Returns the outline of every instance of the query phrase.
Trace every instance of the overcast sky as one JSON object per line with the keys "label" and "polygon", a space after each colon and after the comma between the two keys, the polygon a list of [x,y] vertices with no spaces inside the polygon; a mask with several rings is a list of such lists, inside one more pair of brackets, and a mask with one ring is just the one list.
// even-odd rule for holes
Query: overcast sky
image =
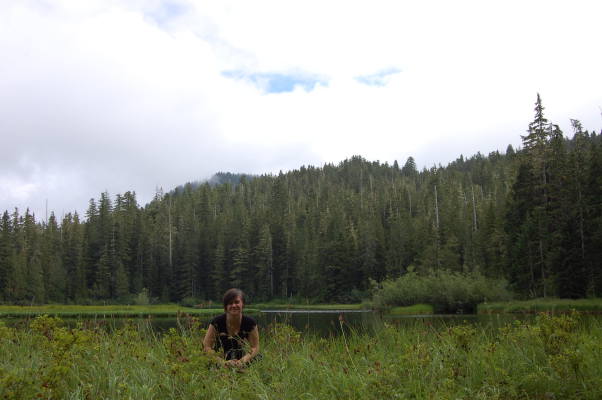
{"label": "overcast sky", "polygon": [[462,154],[468,156],[520,145],[520,138],[531,120],[537,92],[541,94],[547,117],[572,137],[569,118],[580,119],[586,129],[600,131],[602,98],[601,1],[505,1],[252,0],[0,0],[0,211],[29,208],[43,221],[46,203],[59,216],[72,210],[84,214],[89,200],[106,190],[111,196],[133,190],[142,206],[151,199],[158,186],[168,190],[186,182],[206,179],[216,172],[275,173],[309,165],[319,166],[357,155],[373,160],[404,163],[408,156],[414,156],[419,167],[445,164]]}

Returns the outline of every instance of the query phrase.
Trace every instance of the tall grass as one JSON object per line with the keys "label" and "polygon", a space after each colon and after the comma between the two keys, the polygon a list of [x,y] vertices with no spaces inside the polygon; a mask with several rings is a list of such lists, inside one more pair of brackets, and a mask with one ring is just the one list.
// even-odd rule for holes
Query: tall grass
{"label": "tall grass", "polygon": [[242,370],[233,370],[216,366],[215,362],[200,351],[204,330],[197,319],[191,317],[163,335],[156,335],[149,326],[128,325],[110,332],[81,324],[75,328],[66,328],[59,319],[45,316],[36,318],[27,326],[19,329],[0,327],[0,399],[44,398],[55,399],[203,399],[380,399],[384,398],[451,399],[597,399],[602,398],[602,327],[599,322],[584,328],[575,315],[540,315],[534,324],[515,323],[495,332],[479,330],[470,325],[436,328],[418,320],[412,327],[402,328],[385,324],[373,335],[353,332],[341,321],[345,334],[324,338],[302,335],[286,325],[262,326],[261,337],[263,359]]}

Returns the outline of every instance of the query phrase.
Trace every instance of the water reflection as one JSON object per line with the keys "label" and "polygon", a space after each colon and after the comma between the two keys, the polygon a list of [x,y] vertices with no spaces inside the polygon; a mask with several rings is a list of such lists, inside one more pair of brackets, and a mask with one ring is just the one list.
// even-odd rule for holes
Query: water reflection
{"label": "water reflection", "polygon": [[[437,330],[460,324],[470,324],[475,325],[482,329],[495,330],[516,320],[529,321],[534,319],[534,315],[512,314],[479,315],[383,315],[375,312],[352,310],[331,310],[325,311],[307,310],[268,310],[257,313],[249,314],[257,320],[260,329],[264,329],[273,324],[281,323],[290,325],[299,331],[308,334],[324,337],[340,335],[342,331],[373,334],[378,333],[386,323],[402,329],[418,326]],[[154,330],[163,331],[178,325],[178,320],[174,318],[155,318],[150,320]],[[199,316],[199,321],[203,327],[208,325],[213,316]]]}
{"label": "water reflection", "polygon": [[[485,330],[495,330],[517,320],[524,321],[531,321],[535,319],[535,315],[529,314],[460,315],[382,315],[376,312],[353,310],[307,310],[269,310],[248,314],[256,319],[261,330],[266,329],[269,325],[279,323],[287,324],[304,333],[325,337],[339,335],[343,332],[356,332],[372,334],[378,333],[385,323],[399,328],[424,327],[428,329],[438,330],[460,324],[471,324]],[[195,326],[205,328],[214,316],[218,315],[217,311],[215,315],[204,315],[178,318],[172,317],[124,318],[102,318],[76,319],[64,318],[66,326],[75,327],[78,323],[89,329],[105,329],[111,331],[122,327],[126,324],[132,324],[153,333],[162,333],[171,328],[185,327],[190,329],[191,323],[191,318],[194,318]],[[7,326],[26,327],[30,319],[16,318],[2,318]],[[599,319],[601,316],[582,316],[582,321],[585,325],[589,325],[591,319]]]}

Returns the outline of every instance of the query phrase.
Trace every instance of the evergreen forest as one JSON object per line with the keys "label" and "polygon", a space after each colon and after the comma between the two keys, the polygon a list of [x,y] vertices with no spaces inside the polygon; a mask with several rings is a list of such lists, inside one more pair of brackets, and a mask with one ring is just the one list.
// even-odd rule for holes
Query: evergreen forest
{"label": "evergreen forest", "polygon": [[585,130],[579,121],[571,119],[572,131],[565,135],[557,125],[547,120],[538,94],[533,119],[524,132],[520,149],[461,157],[445,166],[418,169],[412,156],[403,165],[383,163],[354,156],[335,165],[306,166],[284,173],[255,176],[219,173],[208,182],[184,185],[164,194],[160,189],[150,203],[140,206],[133,191],[113,196],[103,192],[98,199],[91,199],[84,216],[69,212],[60,219],[53,213],[43,222],[28,211],[4,211],[0,223],[0,302],[8,304],[130,302],[141,292],[158,302],[198,303],[218,299],[228,287],[241,287],[254,302],[290,298],[329,302],[358,302],[369,295],[371,283],[396,278],[410,271],[448,270],[505,280],[517,298],[555,297],[568,298],[598,297],[602,296],[602,144],[599,133]]}

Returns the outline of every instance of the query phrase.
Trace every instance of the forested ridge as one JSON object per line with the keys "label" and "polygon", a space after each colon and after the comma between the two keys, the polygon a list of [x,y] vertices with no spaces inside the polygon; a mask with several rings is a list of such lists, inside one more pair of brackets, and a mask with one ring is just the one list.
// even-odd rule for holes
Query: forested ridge
{"label": "forested ridge", "polygon": [[526,298],[548,296],[573,298],[602,295],[602,147],[600,135],[586,130],[574,119],[570,140],[557,126],[547,120],[538,95],[534,118],[524,135],[522,148],[458,158],[445,167],[441,165],[419,171],[412,156],[401,166],[395,161],[392,165],[355,156],[336,165],[307,166],[279,175],[243,176],[224,174],[226,181],[187,184],[167,193],[158,191],[150,203],[141,208],[133,192],[91,199],[85,217],[71,212],[59,220],[52,212],[47,221],[39,221],[29,212],[5,211],[0,222],[0,302],[15,303],[130,301],[142,291],[158,301],[200,302],[219,299],[225,288],[240,287],[255,301],[294,297],[322,301],[358,301],[368,293],[371,281],[397,277],[409,270],[421,271],[443,269],[506,279],[517,296]]}

